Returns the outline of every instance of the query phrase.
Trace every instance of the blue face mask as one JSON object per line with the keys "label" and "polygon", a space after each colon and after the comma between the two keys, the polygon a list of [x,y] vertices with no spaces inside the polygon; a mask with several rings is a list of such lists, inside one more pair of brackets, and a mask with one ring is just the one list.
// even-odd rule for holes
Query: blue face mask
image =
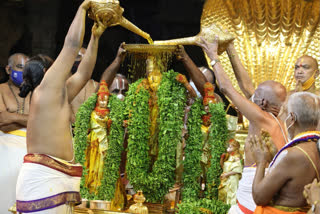
{"label": "blue face mask", "polygon": [[12,69],[11,68],[12,73],[11,71],[11,78],[14,84],[18,86],[20,86],[23,81],[23,71],[16,71]]}

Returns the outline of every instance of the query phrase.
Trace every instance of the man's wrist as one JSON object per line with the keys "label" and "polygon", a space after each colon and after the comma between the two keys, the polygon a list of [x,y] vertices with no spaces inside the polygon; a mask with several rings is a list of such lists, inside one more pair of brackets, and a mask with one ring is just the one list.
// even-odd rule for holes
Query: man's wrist
{"label": "man's wrist", "polygon": [[210,63],[210,64],[212,68],[218,63],[220,63],[220,61],[217,57],[216,59],[213,59]]}
{"label": "man's wrist", "polygon": [[259,166],[257,165],[265,166],[269,163],[265,160],[260,160],[262,161],[256,161],[256,165]]}

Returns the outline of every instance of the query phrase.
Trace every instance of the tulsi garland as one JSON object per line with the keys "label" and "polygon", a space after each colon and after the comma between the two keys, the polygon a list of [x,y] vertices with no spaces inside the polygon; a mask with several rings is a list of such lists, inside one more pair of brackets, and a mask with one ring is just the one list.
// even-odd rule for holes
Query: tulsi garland
{"label": "tulsi garland", "polygon": [[179,214],[188,214],[192,213],[193,214],[205,214],[209,213],[220,214],[226,214],[230,208],[230,205],[225,204],[222,202],[218,200],[212,199],[208,199],[204,198],[199,200],[187,203],[184,203],[178,204],[179,212]]}
{"label": "tulsi garland", "polygon": [[96,105],[97,96],[98,95],[94,93],[93,95],[88,98],[86,102],[85,102],[80,106],[78,111],[76,115],[76,119],[74,131],[74,145],[75,159],[76,163],[80,163],[83,167],[83,172],[80,183],[80,191],[81,197],[86,199],[90,199],[94,198],[94,195],[89,193],[89,189],[85,187],[85,175],[87,175],[88,171],[84,166],[85,166],[85,152],[87,148],[87,139],[88,131],[90,127],[90,123],[91,113],[94,109]]}
{"label": "tulsi garland", "polygon": [[199,195],[201,188],[201,186],[199,182],[199,178],[202,170],[200,165],[202,150],[203,138],[202,134],[201,129],[202,122],[201,117],[204,113],[202,102],[203,101],[197,98],[192,105],[188,117],[187,125],[188,131],[188,137],[186,141],[186,146],[184,150],[185,154],[185,158],[183,162],[184,167],[183,178],[183,186],[182,197],[183,201],[187,201],[191,200],[194,201],[199,199]]}
{"label": "tulsi garland", "polygon": [[226,151],[226,144],[228,137],[228,130],[227,125],[226,114],[224,108],[224,104],[220,103],[214,103],[216,104],[209,103],[209,109],[211,116],[211,126],[209,136],[209,142],[211,146],[211,155],[210,166],[207,172],[207,181],[208,181],[205,194],[207,198],[212,199],[218,199],[218,188],[220,184],[220,176],[223,171],[220,165],[220,158],[222,154]]}
{"label": "tulsi garland", "polygon": [[149,117],[149,103],[150,93],[142,87],[137,90],[141,80],[131,86],[127,95],[127,104],[129,116],[129,123],[128,130],[129,134],[127,160],[127,172],[130,182],[136,190],[143,190],[147,200],[153,202],[163,201],[163,197],[173,185],[175,181],[176,148],[177,144],[181,139],[181,133],[183,126],[184,109],[186,104],[186,90],[183,85],[175,80],[178,73],[171,70],[164,73],[157,93],[159,110],[159,131],[158,146],[159,150],[157,159],[154,164],[151,172],[149,171],[150,165],[150,159],[148,153],[149,148],[148,143],[150,136],[149,128],[150,124]]}
{"label": "tulsi garland", "polygon": [[[209,103],[209,109],[211,116],[211,124],[209,136],[209,143],[211,147],[211,153],[210,166],[207,173],[207,180],[209,183],[206,187],[206,198],[198,199],[200,189],[199,178],[201,171],[201,167],[200,163],[202,151],[202,141],[201,126],[202,122],[201,117],[204,113],[200,102],[196,101],[191,108],[188,119],[188,126],[189,138],[187,139],[187,143],[185,151],[184,172],[184,186],[182,194],[182,203],[178,205],[180,214],[194,213],[196,214],[212,212],[213,213],[219,213],[223,214],[227,213],[230,208],[230,206],[218,200],[218,187],[220,183],[220,176],[222,172],[220,164],[220,155],[226,151],[225,142],[227,141],[228,133],[226,117],[223,104],[221,103],[213,104]],[[195,172],[193,176],[191,172]]]}

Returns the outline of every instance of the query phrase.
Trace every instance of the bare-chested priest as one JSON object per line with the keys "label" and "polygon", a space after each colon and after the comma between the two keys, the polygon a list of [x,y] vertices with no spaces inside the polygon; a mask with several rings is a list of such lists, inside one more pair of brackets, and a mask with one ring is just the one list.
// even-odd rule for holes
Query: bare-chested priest
{"label": "bare-chested priest", "polygon": [[[220,87],[221,92],[225,94],[245,117],[250,121],[249,130],[249,134],[260,134],[260,130],[263,129],[270,133],[270,135],[275,146],[279,149],[285,145],[287,138],[285,132],[284,132],[282,123],[276,118],[282,105],[286,98],[286,88],[281,84],[274,81],[267,81],[260,84],[254,93],[252,102],[236,91],[231,82],[227,74],[225,73],[217,53],[218,47],[218,39],[217,37],[213,43],[209,43],[203,39],[198,44],[206,53],[210,59],[216,77]],[[229,213],[249,213],[254,211],[256,206],[252,197],[252,184],[256,169],[255,166],[255,161],[248,145],[248,141],[246,139],[245,148],[245,166],[239,186],[237,194],[237,198],[238,204],[234,206],[230,209]]]}
{"label": "bare-chested priest", "polygon": [[[64,45],[59,55],[53,64],[47,71],[40,61],[30,62],[34,64],[32,69],[24,70],[24,89],[26,92],[20,94],[27,94],[28,90],[32,91],[31,102],[27,130],[27,149],[28,153],[24,158],[24,162],[20,172],[17,184],[17,210],[22,213],[26,212],[49,213],[71,213],[70,203],[80,203],[80,197],[79,191],[82,172],[82,166],[73,163],[74,155],[70,125],[70,109],[69,104],[90,78],[95,64],[97,53],[99,39],[106,27],[101,21],[96,22],[93,27],[87,53],[79,66],[78,72],[68,79],[71,68],[82,45],[85,29],[86,12],[90,6],[90,1],[86,0],[80,6],[66,36]],[[37,75],[40,71],[44,71],[43,79],[39,79]]]}
{"label": "bare-chested priest", "polygon": [[307,202],[303,195],[304,186],[310,183],[316,178],[319,180],[320,160],[317,143],[320,138],[320,132],[316,130],[320,114],[320,98],[314,94],[307,92],[298,92],[290,95],[288,102],[288,116],[285,122],[289,136],[292,140],[277,153],[270,165],[267,173],[265,175],[265,167],[270,160],[268,160],[269,156],[265,148],[257,137],[253,138],[251,142],[252,151],[257,164],[257,168],[253,186],[253,197],[257,205],[257,207],[254,213],[261,214],[266,214],[289,213],[300,214],[307,213],[308,209]]}

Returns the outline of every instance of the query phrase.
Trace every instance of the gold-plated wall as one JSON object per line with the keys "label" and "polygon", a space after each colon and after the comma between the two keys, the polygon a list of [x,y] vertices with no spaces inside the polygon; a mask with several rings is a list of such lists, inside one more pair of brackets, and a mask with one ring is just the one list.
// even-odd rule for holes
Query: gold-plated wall
{"label": "gold-plated wall", "polygon": [[[254,81],[255,86],[266,80],[275,80],[280,82],[290,89],[294,88],[295,82],[293,74],[294,70],[294,63],[299,56],[306,55],[310,55],[316,58],[320,64],[320,0],[207,0],[204,5],[204,8],[201,20],[201,25],[205,25],[213,22],[221,26],[236,36],[234,43],[243,64]],[[237,89],[239,88],[226,53],[221,56],[221,60],[226,71],[229,75]],[[317,86],[319,86],[319,77],[317,81]]]}

